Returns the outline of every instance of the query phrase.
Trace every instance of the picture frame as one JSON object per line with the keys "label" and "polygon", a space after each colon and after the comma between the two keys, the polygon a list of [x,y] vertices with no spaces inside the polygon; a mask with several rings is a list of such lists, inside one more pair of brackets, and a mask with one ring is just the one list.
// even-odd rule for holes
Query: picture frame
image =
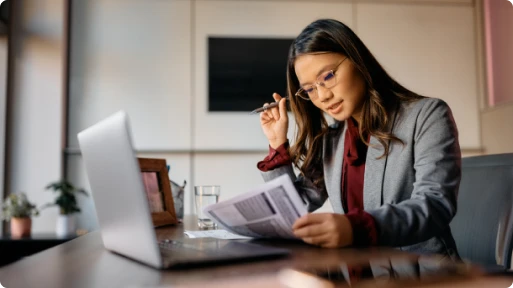
{"label": "picture frame", "polygon": [[171,187],[167,169],[166,160],[164,159],[142,158],[138,158],[139,165],[141,170],[146,196],[148,197],[148,202],[150,205],[150,210],[154,227],[177,224],[178,222],[175,211]]}

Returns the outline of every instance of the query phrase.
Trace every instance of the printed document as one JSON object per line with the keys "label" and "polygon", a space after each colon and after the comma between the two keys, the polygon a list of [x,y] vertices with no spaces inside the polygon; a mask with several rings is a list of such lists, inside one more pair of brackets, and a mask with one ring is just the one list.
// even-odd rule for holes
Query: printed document
{"label": "printed document", "polygon": [[205,207],[203,211],[215,222],[222,228],[232,233],[245,236],[257,238],[281,238],[296,239],[292,231],[292,226],[296,220],[307,213],[306,205],[300,197],[289,176],[285,174],[254,189],[246,193],[224,201]]}

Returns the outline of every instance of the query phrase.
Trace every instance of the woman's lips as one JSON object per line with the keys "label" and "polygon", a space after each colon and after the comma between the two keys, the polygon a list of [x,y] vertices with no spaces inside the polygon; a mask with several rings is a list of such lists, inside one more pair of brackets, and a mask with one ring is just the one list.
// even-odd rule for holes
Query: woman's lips
{"label": "woman's lips", "polygon": [[338,102],[330,106],[329,106],[327,110],[332,113],[336,113],[340,112],[341,108],[342,110],[342,105],[341,105],[343,101],[339,101],[341,102]]}

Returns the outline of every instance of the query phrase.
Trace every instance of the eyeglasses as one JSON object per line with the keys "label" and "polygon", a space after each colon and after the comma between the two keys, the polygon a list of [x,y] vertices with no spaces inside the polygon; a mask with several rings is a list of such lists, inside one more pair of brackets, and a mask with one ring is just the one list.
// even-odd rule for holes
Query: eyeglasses
{"label": "eyeglasses", "polygon": [[307,85],[302,87],[297,91],[295,95],[300,97],[305,100],[310,100],[318,98],[318,86],[321,86],[325,88],[329,89],[333,87],[337,84],[337,77],[335,77],[335,73],[340,65],[348,58],[346,56],[335,68],[335,69],[327,71],[318,76],[314,85]]}

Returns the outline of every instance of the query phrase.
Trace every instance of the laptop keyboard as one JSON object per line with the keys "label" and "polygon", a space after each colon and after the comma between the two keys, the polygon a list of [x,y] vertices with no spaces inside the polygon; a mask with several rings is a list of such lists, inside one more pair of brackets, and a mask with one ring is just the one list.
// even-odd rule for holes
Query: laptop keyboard
{"label": "laptop keyboard", "polygon": [[164,266],[188,264],[206,262],[226,258],[227,251],[215,249],[209,245],[204,246],[195,244],[189,244],[178,241],[170,240],[166,240],[159,242],[159,246]]}
{"label": "laptop keyboard", "polygon": [[239,255],[242,253],[248,255],[252,254],[258,250],[258,246],[234,242],[225,242],[221,243],[216,241],[207,241],[199,243],[186,243],[179,241],[167,239],[158,243],[162,254],[165,255],[170,255],[185,254],[199,256],[234,256]]}
{"label": "laptop keyboard", "polygon": [[256,258],[274,256],[283,256],[288,254],[287,250],[268,247],[247,243],[241,243],[234,241],[220,241],[216,240],[210,241],[203,241],[191,243],[167,239],[158,243],[164,264],[167,267],[171,265],[177,266],[181,265],[185,265],[193,263],[202,263],[216,261],[238,260],[250,258]]}
{"label": "laptop keyboard", "polygon": [[173,251],[183,251],[184,249],[188,250],[190,249],[203,252],[203,250],[202,249],[198,249],[198,246],[183,243],[183,242],[172,240],[165,240],[158,243],[161,250]]}

